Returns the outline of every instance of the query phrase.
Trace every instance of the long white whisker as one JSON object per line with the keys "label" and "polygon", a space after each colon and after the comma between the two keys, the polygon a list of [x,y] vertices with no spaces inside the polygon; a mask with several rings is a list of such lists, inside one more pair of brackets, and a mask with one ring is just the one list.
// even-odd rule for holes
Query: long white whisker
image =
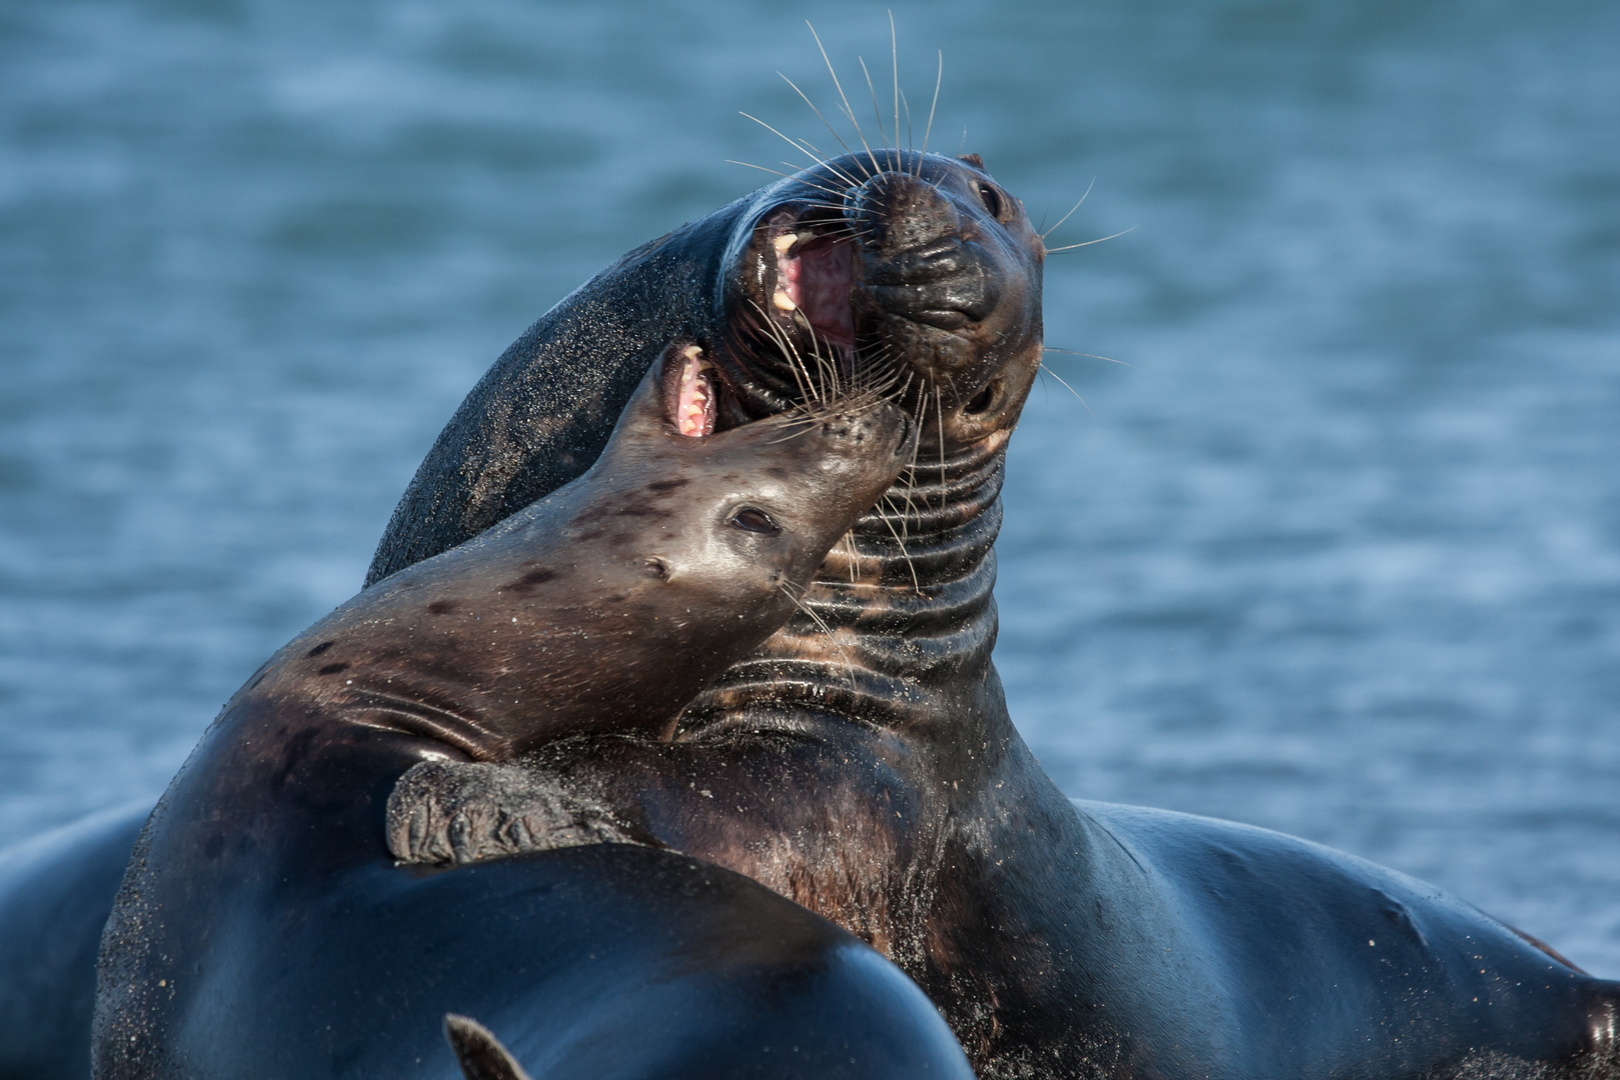
{"label": "long white whisker", "polygon": [[[797,173],[788,173],[755,164],[734,159],[723,159],[725,163],[734,164],[767,172],[780,177],[797,178]],[[806,185],[836,196],[841,196],[843,193],[802,180]]]}
{"label": "long white whisker", "polygon": [[860,161],[859,156],[854,153],[819,109],[800,87],[784,74],[778,72],[779,76],[798,94],[827,128],[843,149],[847,155],[853,159],[864,175],[868,175]]}
{"label": "long white whisker", "polygon": [[1125,235],[1137,227],[1133,226],[1111,235],[1084,242],[1052,248],[1044,248],[1044,254],[1053,254],[1073,250],[1100,243]]}
{"label": "long white whisker", "polygon": [[1095,176],[1080,198],[1069,211],[1050,228],[1040,233],[1039,237],[1044,241],[1045,237],[1058,228],[1072,216],[1086,200],[1095,183]]}
{"label": "long white whisker", "polygon": [[846,117],[850,120],[873,166],[873,176],[883,171],[866,140],[823,44],[811,24],[806,19],[806,24],[815,40],[841,99]]}
{"label": "long white whisker", "polygon": [[1050,375],[1071,392],[1087,411],[1089,415],[1095,418],[1087,403],[1066,381],[1053,370],[1043,363],[1039,365],[1040,370]]}
{"label": "long white whisker", "polygon": [[[881,113],[875,94],[875,88],[869,71],[863,57],[857,57],[858,61],[868,85],[880,137],[886,145],[891,141],[886,131]],[[886,154],[892,170],[894,164],[892,156]]]}
{"label": "long white whisker", "polygon": [[920,153],[926,154],[932,126],[934,120],[942,82],[943,66],[943,51],[938,50],[938,67],[936,77],[936,84]]}
{"label": "long white whisker", "polygon": [[[888,515],[879,514],[880,518],[884,521],[894,539],[912,578],[914,592],[921,595],[920,583],[915,566],[907,551],[904,540],[900,532],[895,530],[893,523]],[[906,518],[889,500],[886,494],[880,501],[890,509],[891,514],[901,517],[903,527],[906,522]],[[908,494],[907,501],[909,515],[910,499]]]}
{"label": "long white whisker", "polygon": [[900,95],[898,75],[897,38],[892,8],[887,11],[891,33],[891,62],[894,103],[894,141],[896,154],[894,167],[898,169],[900,105]]}
{"label": "long white whisker", "polygon": [[1136,366],[1127,362],[1101,355],[1054,347],[1049,347],[1042,345],[1042,351],[1096,359],[1129,367]]}
{"label": "long white whisker", "polygon": [[853,664],[846,649],[838,639],[824,619],[802,600],[801,596],[795,597],[785,580],[779,587],[783,594],[789,598],[796,608],[814,622],[843,659],[850,682],[851,693],[856,693],[857,687]]}
{"label": "long white whisker", "polygon": [[739,111],[739,115],[749,119],[786,141],[796,149],[810,154],[813,160],[824,167],[829,165],[827,161],[812,151],[808,150],[797,141],[789,137],[767,122],[744,111]]}

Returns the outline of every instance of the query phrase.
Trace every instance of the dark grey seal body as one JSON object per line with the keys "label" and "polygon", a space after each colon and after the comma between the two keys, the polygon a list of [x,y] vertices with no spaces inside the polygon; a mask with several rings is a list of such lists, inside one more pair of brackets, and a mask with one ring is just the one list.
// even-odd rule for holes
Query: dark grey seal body
{"label": "dark grey seal body", "polygon": [[151,809],[142,805],[111,810],[39,836],[0,854],[0,1080],[82,1080],[89,1075],[89,1047],[95,995],[96,953],[100,937],[136,838]]}
{"label": "dark grey seal body", "polygon": [[[285,647],[231,700],[177,776],[142,832],[102,939],[93,1053],[95,1077],[444,1075],[443,1070],[405,1071],[403,1050],[437,1038],[437,1017],[419,1033],[402,1028],[431,1010],[470,1013],[501,1027],[515,1048],[556,1055],[566,1036],[585,1039],[584,1057],[561,1055],[544,1076],[620,1075],[603,1062],[685,1062],[701,1043],[703,1069],[730,1062],[720,1075],[753,1075],[761,1051],[733,1041],[759,1024],[795,1033],[791,1015],[835,1024],[804,1035],[825,1073],[832,1048],[850,1045],[834,1072],[880,1076],[909,1059],[910,1075],[965,1075],[960,1053],[930,1006],[874,953],[762,889],[657,853],[570,856],[577,875],[548,860],[488,875],[427,875],[393,866],[383,842],[383,801],[401,774],[420,761],[501,761],[536,745],[610,730],[665,737],[682,703],[777,629],[830,546],[889,483],[909,456],[911,424],[893,406],[862,396],[717,432],[685,429],[673,419],[709,377],[699,349],[671,348],[664,369],[649,372],[591,471],[470,542],[409,568],[361,593]],[[564,840],[611,839],[611,820],[582,813]],[[764,907],[737,948],[714,948],[749,912]],[[837,1027],[837,995],[874,1011]],[[512,925],[534,927],[541,940],[515,940]],[[625,998],[604,1008],[593,993]]]}
{"label": "dark grey seal body", "polygon": [[1069,802],[1042,772],[1012,725],[990,657],[997,629],[992,589],[1004,450],[1038,360],[1041,245],[1017,206],[976,162],[883,151],[846,157],[783,182],[631,256],[534,327],[472,392],[418,474],[377,554],[379,572],[500,517],[502,484],[526,493],[583,464],[600,398],[536,410],[534,387],[571,384],[590,294],[651,283],[648,259],[682,257],[687,274],[669,294],[713,350],[724,384],[720,420],[788,407],[796,399],[785,356],[816,356],[896,387],[924,421],[922,453],[894,491],[836,548],[805,595],[808,609],[689,703],[667,737],[604,730],[552,742],[511,763],[424,763],[393,794],[390,841],[406,860],[476,859],[523,849],[511,836],[571,828],[599,813],[622,837],[687,853],[743,873],[850,929],[896,960],[940,1006],[982,1076],[1470,1077],[1616,1076],[1615,984],[1591,978],[1474,909],[1365,862],[1271,833],[1171,814]]}
{"label": "dark grey seal body", "polygon": [[449,1080],[461,1074],[439,1030],[447,1012],[473,1016],[497,1035],[521,1069],[537,1080],[824,1078],[969,1080],[972,1073],[948,1029],[921,991],[894,966],[855,938],[741,876],[689,858],[629,845],[599,843],[429,874],[399,871],[378,849],[319,876],[295,875],[279,889],[263,891],[219,928],[206,953],[194,944],[188,958],[204,969],[179,984],[177,999],[187,1005],[170,1032],[170,1051],[184,1061],[133,1075],[207,1077],[222,1080],[317,1080],[328,1077]]}

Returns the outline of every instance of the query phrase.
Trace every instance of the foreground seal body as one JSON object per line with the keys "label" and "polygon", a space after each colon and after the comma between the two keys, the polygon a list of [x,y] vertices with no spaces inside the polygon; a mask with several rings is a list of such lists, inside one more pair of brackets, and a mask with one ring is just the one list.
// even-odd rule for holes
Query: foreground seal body
{"label": "foreground seal body", "polygon": [[[203,963],[201,973],[181,972],[164,1067],[112,1075],[268,1080],[370,1077],[448,1080],[462,1075],[439,1029],[448,1012],[472,1017],[496,1035],[516,1068],[503,1076],[553,1080],[826,1078],[970,1080],[971,1071],[948,1029],[921,991],[895,967],[855,938],[739,875],[682,856],[627,845],[603,844],[547,852],[441,873],[404,872],[376,853],[323,875],[297,874],[281,887],[263,886],[216,928],[206,954],[193,944],[188,960]],[[462,1041],[463,1062],[488,1064]]]}
{"label": "foreground seal body", "polygon": [[[603,730],[541,745],[515,763],[423,763],[393,793],[390,842],[405,860],[473,859],[514,851],[513,835],[568,833],[597,814],[616,837],[685,852],[743,873],[850,929],[896,960],[940,1006],[982,1076],[1578,1076],[1615,1074],[1615,984],[1588,977],[1499,923],[1416,882],[1301,841],[1199,818],[1069,802],[1042,772],[1012,726],[990,657],[997,625],[991,591],[1004,449],[1036,365],[1040,248],[1020,210],[974,163],[880,153],[840,160],[774,187],[662,242],[712,260],[669,296],[718,343],[719,421],[794,401],[795,373],[824,360],[893,384],[924,416],[923,451],[895,491],[830,556],[804,598],[808,609],[695,698],[665,738]],[[499,517],[498,485],[544,484],[588,450],[588,416],[570,407],[523,430],[509,419],[535,404],[532,387],[568,381],[583,302],[577,294],[521,340],[468,398],[412,485],[377,555],[386,570],[454,519],[469,527]],[[656,245],[629,258],[585,291],[648,283],[642,261],[664,249]]]}
{"label": "foreground seal body", "polygon": [[[364,978],[376,954],[417,948],[410,921],[453,918],[443,904],[477,887],[456,885],[440,897],[408,871],[393,869],[383,843],[383,802],[400,773],[423,760],[500,761],[536,743],[586,736],[604,727],[653,739],[666,735],[682,702],[777,629],[830,546],[891,481],[909,455],[909,423],[894,407],[872,400],[832,404],[699,437],[684,436],[676,418],[704,371],[699,349],[673,348],[663,368],[649,373],[592,471],[473,541],[410,568],[363,592],[281,650],[231,701],[175,779],[142,833],[103,938],[94,1047],[98,1077],[288,1075],[286,1061],[263,1049],[310,1037],[272,986],[307,979],[342,997],[381,992]],[[537,1013],[567,1013],[563,987],[519,972],[488,989],[482,1010],[449,1004],[487,1020],[491,1001],[523,1002]],[[457,963],[505,963],[511,943],[471,930],[452,951]],[[398,901],[411,916],[373,937],[374,919],[347,915]],[[354,1039],[387,1042],[391,1033],[351,1012]],[[569,842],[603,838],[604,818],[581,816]],[[348,967],[330,961],[333,934],[356,936]],[[333,1074],[348,1070],[347,1050],[326,1062]],[[646,973],[653,980],[673,976],[666,965]],[[283,966],[303,969],[265,981]],[[482,902],[499,906],[499,888]]]}
{"label": "foreground seal body", "polygon": [[40,836],[0,853],[0,1077],[4,1080],[83,1080],[89,1075],[97,945],[136,838],[151,809],[147,804],[110,810]]}

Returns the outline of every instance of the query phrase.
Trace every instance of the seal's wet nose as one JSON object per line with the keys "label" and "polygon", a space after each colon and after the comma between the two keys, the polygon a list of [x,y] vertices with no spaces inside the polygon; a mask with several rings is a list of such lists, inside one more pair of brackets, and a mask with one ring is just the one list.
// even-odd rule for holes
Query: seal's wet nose
{"label": "seal's wet nose", "polygon": [[959,234],[958,212],[952,202],[932,184],[910,173],[885,171],[876,174],[845,195],[846,208],[868,246],[892,253],[917,250]]}
{"label": "seal's wet nose", "polygon": [[861,239],[860,296],[867,315],[876,317],[882,333],[891,339],[905,341],[912,366],[934,379],[962,369],[972,358],[955,334],[985,320],[995,309],[1006,283],[995,253],[985,248],[977,208],[959,205],[943,187],[906,172],[885,172],[869,178],[846,197],[846,209]]}

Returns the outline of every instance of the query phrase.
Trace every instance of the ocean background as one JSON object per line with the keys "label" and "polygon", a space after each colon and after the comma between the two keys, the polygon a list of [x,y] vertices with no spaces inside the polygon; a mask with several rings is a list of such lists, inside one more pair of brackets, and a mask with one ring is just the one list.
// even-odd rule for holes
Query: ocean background
{"label": "ocean background", "polygon": [[[1049,244],[1125,236],[1051,257],[1045,290],[1048,345],[1120,362],[1053,352],[1013,444],[1001,551],[999,664],[1020,729],[1067,793],[1232,818],[1317,839],[1425,878],[1549,941],[1595,973],[1620,974],[1620,6],[1603,0],[1110,1],[893,3],[900,76],[919,143],[941,51],[945,67],[930,147],[974,152],[1047,225],[1091,192]],[[392,507],[439,429],[484,368],[541,312],[622,253],[771,179],[728,158],[776,169],[792,150],[738,110],[821,144],[826,131],[776,72],[787,73],[830,114],[837,97],[804,19],[813,21],[870,131],[862,55],[881,89],[891,79],[888,5],[215,0],[17,0],[0,10],[0,846],[104,807],[155,797],[223,701],[282,642],[356,590]]]}

